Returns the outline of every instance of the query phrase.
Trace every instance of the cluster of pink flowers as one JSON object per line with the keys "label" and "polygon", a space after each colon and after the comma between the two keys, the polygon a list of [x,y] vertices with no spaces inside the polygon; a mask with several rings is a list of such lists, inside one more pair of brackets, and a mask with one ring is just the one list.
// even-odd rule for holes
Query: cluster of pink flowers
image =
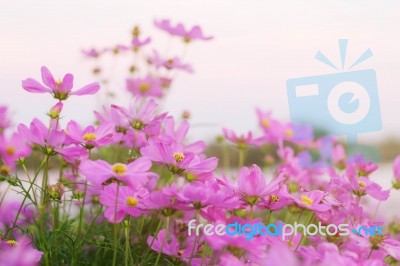
{"label": "cluster of pink flowers", "polygon": [[[14,186],[22,188],[27,195],[22,202],[6,201],[4,196],[6,192],[0,191],[0,265],[37,265],[44,256],[47,261],[52,255],[42,245],[40,250],[22,229],[41,222],[43,215],[51,216],[52,203],[56,206],[73,202],[87,215],[83,219],[94,226],[105,223],[130,225],[132,221],[160,220],[160,226],[153,229],[143,242],[157,257],[155,264],[159,264],[161,256],[173,262],[194,265],[383,265],[400,261],[400,239],[397,231],[375,218],[369,200],[386,201],[391,191],[383,188],[369,177],[379,167],[361,156],[347,157],[343,146],[332,138],[314,139],[312,129],[278,121],[270,113],[257,110],[260,132],[259,136],[251,131],[242,135],[228,129],[223,129],[224,139],[241,153],[251,147],[259,148],[268,147],[264,165],[257,165],[241,160],[239,167],[222,172],[218,169],[218,158],[206,156],[206,144],[202,141],[188,142],[187,137],[190,126],[186,119],[179,120],[161,111],[156,98],[162,96],[162,77],[153,75],[128,79],[127,88],[134,96],[129,106],[110,105],[94,113],[98,123],[91,125],[81,125],[74,120],[64,121],[61,117],[64,102],[72,95],[96,94],[100,87],[96,82],[73,91],[73,76],[67,73],[62,80],[57,81],[46,67],[42,67],[42,84],[34,79],[28,78],[21,83],[24,89],[32,93],[47,92],[59,101],[50,109],[47,124],[35,118],[29,125],[20,124],[9,139],[4,133],[11,125],[5,106],[0,108],[0,140],[1,176]],[[362,225],[384,225],[384,235],[316,236],[301,237],[297,235],[283,240],[278,237],[257,235],[249,241],[244,235],[188,235],[188,222],[192,220],[215,224],[248,224],[305,221],[316,224],[349,224],[354,227]],[[47,179],[46,169],[41,190],[28,189],[22,184],[23,179],[14,174],[17,164],[24,166],[32,152],[45,158],[39,170],[53,158],[62,159],[58,180]],[[188,31],[181,23],[174,26],[167,20],[155,21],[157,27],[187,43],[197,39],[208,40],[197,25]],[[184,64],[178,59],[164,60],[155,52],[148,62],[156,68],[191,70],[190,66]],[[151,38],[139,39],[139,29],[135,28],[131,46],[118,46],[118,51],[133,50],[136,54]],[[400,189],[400,158],[395,160],[393,188]],[[313,164],[309,152],[321,151],[321,160],[329,159],[328,164]],[[44,222],[44,227],[55,233],[57,227],[57,217],[52,224]],[[87,56],[97,57],[106,51],[89,50]],[[93,219],[93,212],[99,208],[103,219]],[[102,158],[101,150],[111,150],[111,156]],[[327,156],[324,152],[326,145],[332,153]],[[128,237],[128,245],[135,245],[135,241]],[[33,180],[28,176],[30,183],[36,182],[36,175]],[[81,222],[77,234],[81,233]],[[145,234],[136,237],[144,238]]]}

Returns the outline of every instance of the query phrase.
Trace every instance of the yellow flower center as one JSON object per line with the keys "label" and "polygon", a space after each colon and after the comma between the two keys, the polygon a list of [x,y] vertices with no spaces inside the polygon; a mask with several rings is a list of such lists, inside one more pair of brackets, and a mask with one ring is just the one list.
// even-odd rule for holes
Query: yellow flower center
{"label": "yellow flower center", "polygon": [[61,79],[57,79],[59,80],[56,80],[56,86],[59,87],[63,84],[62,83]]}
{"label": "yellow flower center", "polygon": [[11,146],[6,149],[7,154],[11,156],[15,154],[15,148]]}
{"label": "yellow flower center", "polygon": [[269,128],[270,126],[270,121],[267,119],[262,119],[261,123],[263,127]]}
{"label": "yellow flower center", "polygon": [[286,241],[289,247],[291,248],[295,245],[294,244],[291,240],[287,240],[289,241]]}
{"label": "yellow flower center", "polygon": [[4,176],[9,176],[10,174],[10,169],[9,167],[5,165],[1,165],[0,168],[0,174],[2,174]]}
{"label": "yellow flower center", "polygon": [[181,162],[183,161],[185,157],[183,153],[179,152],[175,152],[173,155],[174,158],[176,162]]}
{"label": "yellow flower center", "polygon": [[133,207],[137,206],[138,202],[138,199],[134,197],[129,196],[128,198],[127,196],[126,203],[129,207]]}
{"label": "yellow flower center", "polygon": [[285,131],[286,136],[288,137],[292,137],[293,135],[293,131],[290,129],[289,129]]}
{"label": "yellow flower center", "polygon": [[358,181],[358,183],[360,187],[361,188],[365,188],[366,187],[366,183],[362,181]]}
{"label": "yellow flower center", "polygon": [[278,202],[280,199],[280,197],[276,195],[274,195],[274,194],[270,196],[270,201],[273,202]]}
{"label": "yellow flower center", "polygon": [[115,173],[118,175],[124,175],[126,171],[126,166],[124,164],[119,163],[115,164],[112,168],[112,169],[114,172]]}
{"label": "yellow flower center", "polygon": [[313,200],[312,199],[308,197],[303,195],[302,197],[301,195],[301,200],[304,204],[308,205],[312,205],[313,204]]}
{"label": "yellow flower center", "polygon": [[143,92],[148,91],[150,89],[150,85],[148,83],[144,82],[143,82],[139,84],[139,90]]}
{"label": "yellow flower center", "polygon": [[14,247],[17,245],[17,241],[13,240],[9,240],[5,242],[7,243],[7,244]]}
{"label": "yellow flower center", "polygon": [[83,140],[88,141],[92,141],[96,139],[96,134],[94,133],[87,133],[83,135]]}

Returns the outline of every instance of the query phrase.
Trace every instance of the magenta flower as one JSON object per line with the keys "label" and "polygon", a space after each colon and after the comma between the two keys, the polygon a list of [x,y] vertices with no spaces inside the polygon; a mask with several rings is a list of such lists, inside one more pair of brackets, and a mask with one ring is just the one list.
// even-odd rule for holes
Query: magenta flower
{"label": "magenta flower", "polygon": [[239,171],[237,185],[228,180],[227,178],[219,180],[224,186],[232,190],[239,198],[242,202],[251,206],[256,205],[260,203],[268,196],[272,197],[275,202],[279,200],[277,195],[283,185],[284,177],[283,173],[282,173],[268,184],[266,183],[266,179],[257,165],[253,164],[250,168],[244,167]]}
{"label": "magenta flower", "polygon": [[10,118],[9,116],[9,112],[7,107],[5,106],[0,106],[0,134],[3,134],[4,130],[10,127],[12,123]]}
{"label": "magenta flower", "polygon": [[209,206],[213,206],[223,208],[232,208],[236,206],[236,200],[229,194],[224,190],[222,190],[218,184],[214,181],[204,183],[199,181],[187,184],[183,187],[182,192],[178,197],[179,197],[181,201],[187,203],[189,209],[201,209],[205,208]]}
{"label": "magenta flower", "polygon": [[102,124],[96,128],[93,126],[89,126],[84,129],[82,129],[78,123],[74,121],[70,121],[67,126],[66,133],[66,144],[73,144],[82,145],[89,149],[101,147],[110,144],[113,140],[113,136],[114,128],[113,124],[109,123],[105,124]]}
{"label": "magenta flower", "polygon": [[153,50],[153,54],[152,56],[148,58],[148,62],[153,65],[157,69],[161,68],[162,67],[166,68],[168,70],[178,69],[189,73],[192,73],[193,71],[192,67],[188,64],[184,64],[178,57],[176,57],[169,59],[165,59],[161,58],[161,57],[156,50]]}
{"label": "magenta flower", "polygon": [[157,115],[158,104],[152,99],[146,100],[142,104],[140,98],[135,98],[135,100],[130,104],[129,109],[120,106],[112,105],[112,107],[119,111],[128,118],[130,124],[133,129],[138,130],[143,130],[146,134],[151,136],[159,134],[161,126],[160,124],[166,115],[166,113],[161,114]]}
{"label": "magenta flower", "polygon": [[393,171],[395,180],[400,181],[400,156],[397,156],[395,159],[393,166]]}
{"label": "magenta flower", "polygon": [[149,195],[148,191],[142,188],[136,191],[127,186],[120,186],[114,183],[113,183],[103,188],[105,189],[100,193],[99,199],[100,203],[106,207],[104,214],[108,221],[112,223],[120,223],[124,218],[127,214],[134,217],[137,217],[143,214],[147,213],[146,208],[146,203],[148,199]]}
{"label": "magenta flower", "polygon": [[49,130],[39,119],[34,119],[31,123],[29,128],[21,123],[18,127],[18,131],[22,137],[24,137],[28,143],[35,144],[39,145],[40,147],[45,148],[45,153],[51,154],[53,151],[57,151],[64,143],[66,137],[64,131],[58,130],[52,127],[51,126]]}
{"label": "magenta flower", "polygon": [[353,176],[348,176],[350,183],[351,188],[354,194],[360,197],[362,196],[369,195],[374,198],[378,200],[383,201],[388,199],[390,194],[390,190],[383,190],[381,186],[377,183],[373,182],[366,177],[361,177],[357,178]]}
{"label": "magenta flower", "polygon": [[132,40],[131,43],[132,50],[135,52],[139,51],[140,48],[147,45],[151,42],[151,38],[145,38],[144,40],[140,40],[139,38],[135,36]]}
{"label": "magenta flower", "polygon": [[186,30],[183,24],[179,23],[175,26],[172,26],[169,20],[164,19],[160,21],[155,20],[154,23],[156,27],[174,36],[182,37],[184,42],[188,43],[192,41],[193,40],[210,40],[214,37],[204,35],[200,27],[196,25],[189,30]]}
{"label": "magenta flower", "polygon": [[238,148],[242,149],[246,148],[250,145],[259,146],[261,143],[261,138],[253,138],[252,132],[250,131],[246,134],[248,135],[241,134],[243,135],[237,135],[234,131],[224,128],[223,129],[223,133],[225,138],[233,143],[237,145]]}
{"label": "magenta flower", "polygon": [[151,166],[151,161],[147,159],[143,158],[139,158],[126,165],[127,164],[117,163],[112,165],[105,161],[101,160],[94,161],[88,160],[82,161],[80,166],[80,170],[83,175],[87,177],[87,180],[95,184],[104,184],[111,179],[115,179],[123,182],[127,184],[133,188],[139,188],[146,185],[153,184],[153,180],[157,178],[157,175],[148,171]]}
{"label": "magenta flower", "polygon": [[72,74],[66,74],[62,80],[55,80],[51,72],[47,68],[43,66],[41,70],[43,85],[37,81],[31,78],[25,79],[22,83],[23,88],[29,92],[36,93],[43,93],[47,92],[52,94],[54,98],[55,98],[61,101],[67,99],[71,95],[85,95],[94,94],[100,89],[100,85],[97,83],[92,83],[85,86],[80,89],[73,92],[71,91],[73,86],[73,80],[74,78]]}
{"label": "magenta flower", "polygon": [[26,237],[22,237],[15,240],[4,241],[0,241],[0,265],[17,266],[32,266],[39,265],[43,252],[40,251],[34,248],[31,240]]}
{"label": "magenta flower", "polygon": [[182,253],[182,252],[179,248],[179,243],[177,239],[174,235],[170,235],[169,239],[169,241],[165,235],[165,229],[163,229],[158,232],[157,237],[149,236],[147,240],[147,244],[151,247],[151,249],[157,252],[161,252],[164,254],[177,258],[181,257]]}
{"label": "magenta flower", "polygon": [[105,51],[101,51],[94,48],[89,48],[91,49],[83,50],[82,49],[82,53],[85,57],[92,58],[97,58]]}
{"label": "magenta flower", "polygon": [[15,162],[20,158],[28,156],[31,152],[31,150],[21,135],[17,133],[14,133],[10,139],[5,139],[7,138],[2,135],[0,135],[0,154],[2,159],[5,163],[11,170],[15,169]]}
{"label": "magenta flower", "polygon": [[130,78],[126,80],[126,88],[129,92],[133,93],[134,96],[139,97],[149,97],[151,96],[156,97],[160,97],[164,94],[163,93],[161,86],[161,82],[160,82],[159,78],[154,77],[150,76],[146,76],[145,78]]}
{"label": "magenta flower", "polygon": [[325,201],[325,197],[327,196],[327,193],[319,190],[313,190],[315,191],[305,192],[301,193],[298,197],[294,197],[293,199],[296,204],[300,207],[303,208],[317,212],[325,212],[331,210],[332,206],[330,203]]}

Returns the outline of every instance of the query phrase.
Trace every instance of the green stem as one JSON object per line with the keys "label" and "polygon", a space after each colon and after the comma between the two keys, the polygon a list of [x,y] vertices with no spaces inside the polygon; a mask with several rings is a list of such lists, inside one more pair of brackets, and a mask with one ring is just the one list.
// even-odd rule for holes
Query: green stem
{"label": "green stem", "polygon": [[[165,243],[168,237],[168,235],[170,224],[170,216],[167,216],[166,219],[166,228],[164,238],[162,241],[161,247],[157,257],[155,265],[158,266]],[[189,264],[190,266],[190,261]]]}
{"label": "green stem", "polygon": [[[28,198],[28,195],[32,189],[41,170],[45,163],[48,159],[47,155],[44,159],[36,172],[34,177],[28,189],[20,206],[16,216],[14,220],[13,225],[10,232],[11,232],[12,235],[20,214],[27,198]],[[8,231],[6,235],[7,237],[8,233]]]}
{"label": "green stem", "polygon": [[[194,241],[193,246],[189,260],[188,264],[191,265],[192,258],[193,258],[197,243],[198,237],[197,233],[195,236],[195,240]],[[199,224],[200,209],[197,209],[196,211],[196,215],[195,217],[196,221],[196,225]]]}
{"label": "green stem", "polygon": [[45,163],[44,167],[43,176],[41,188],[41,192],[40,201],[39,212],[40,221],[39,219],[40,228],[40,232],[43,233],[44,233],[45,222],[44,218],[44,214],[46,207],[47,198],[47,194],[48,186],[47,188],[48,180],[48,168],[49,158],[47,155],[46,157]]}
{"label": "green stem", "polygon": [[114,234],[113,239],[114,243],[113,252],[113,260],[112,265],[114,266],[116,265],[117,249],[118,232],[119,228],[119,224],[117,222],[116,224],[117,208],[118,200],[119,188],[119,184],[117,184],[117,190],[115,204],[114,222]]}
{"label": "green stem", "polygon": [[126,221],[125,228],[125,261],[125,266],[129,266],[130,264],[129,265],[130,252],[131,254],[130,249],[129,232],[130,228],[130,219],[129,217]]}
{"label": "green stem", "polygon": [[[306,233],[305,231],[301,236],[300,241],[299,241],[297,246],[296,246],[295,251],[295,253],[301,244],[303,240],[304,236]],[[307,224],[305,225],[306,229],[311,222],[315,214],[316,213],[312,213],[312,214],[307,223]]]}
{"label": "green stem", "polygon": [[4,194],[3,194],[1,199],[0,202],[0,206],[1,206],[4,200],[7,193],[8,192],[11,185],[9,183],[8,186],[7,185],[5,192],[4,190]]}
{"label": "green stem", "polygon": [[84,206],[86,198],[87,190],[87,181],[85,181],[84,190],[82,198],[82,201],[80,207],[79,221],[78,228],[78,232],[77,237],[79,237],[81,233],[82,227],[83,218],[84,214]]}
{"label": "green stem", "polygon": [[241,168],[243,167],[245,159],[245,149],[243,148],[239,148],[239,163],[238,167]]}

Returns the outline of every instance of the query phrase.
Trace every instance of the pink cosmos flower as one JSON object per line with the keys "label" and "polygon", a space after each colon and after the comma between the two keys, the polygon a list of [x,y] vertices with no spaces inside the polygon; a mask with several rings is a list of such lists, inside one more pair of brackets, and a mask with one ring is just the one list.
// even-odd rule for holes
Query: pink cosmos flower
{"label": "pink cosmos flower", "polygon": [[161,252],[161,247],[163,247],[162,249],[162,253],[172,257],[179,258],[182,256],[183,251],[180,250],[179,246],[180,246],[178,241],[176,237],[172,234],[169,236],[169,239],[166,238],[165,233],[165,229],[163,229],[158,232],[157,237],[149,236],[147,240],[147,243],[151,249],[157,252]]}
{"label": "pink cosmos flower", "polygon": [[214,37],[202,35],[204,34],[203,33],[200,27],[196,25],[189,30],[186,30],[183,24],[179,23],[175,26],[172,26],[169,20],[164,19],[159,21],[155,20],[154,23],[156,27],[162,30],[167,32],[173,36],[175,36],[182,37],[184,42],[188,43],[192,41],[193,40],[210,40]]}
{"label": "pink cosmos flower", "polygon": [[83,175],[87,177],[87,180],[95,184],[103,184],[110,179],[114,178],[127,184],[133,188],[139,188],[147,185],[152,186],[157,175],[148,171],[151,166],[151,161],[147,159],[143,158],[138,158],[130,163],[126,165],[127,164],[117,163],[112,165],[107,162],[102,160],[98,160],[94,161],[88,160],[82,161],[80,166],[80,170]]}
{"label": "pink cosmos flower", "polygon": [[394,178],[398,181],[400,181],[400,156],[397,156],[395,159],[393,166],[393,168]]}
{"label": "pink cosmos flower", "polygon": [[156,97],[160,97],[164,94],[163,93],[161,86],[161,82],[160,82],[159,78],[153,77],[151,76],[147,76],[143,78],[130,78],[126,80],[126,88],[129,92],[133,93],[134,96],[139,97],[149,97],[151,96]]}
{"label": "pink cosmos flower", "polygon": [[129,109],[120,106],[112,105],[112,107],[121,112],[121,114],[125,115],[128,119],[132,128],[136,130],[143,130],[147,135],[151,136],[158,135],[160,131],[161,126],[161,122],[167,114],[163,113],[157,116],[157,111],[158,105],[153,98],[145,101],[141,103],[141,99],[135,97],[135,100],[130,104]]}
{"label": "pink cosmos flower", "polygon": [[[0,206],[0,229],[3,230],[12,226],[15,219],[18,211],[21,205],[21,202],[13,201],[4,201]],[[21,213],[17,222],[17,226],[21,226],[33,222],[34,212],[33,207],[32,209],[30,205],[26,205],[21,209]]]}
{"label": "pink cosmos flower", "polygon": [[85,160],[89,158],[89,153],[87,149],[83,147],[79,146],[74,146],[76,147],[70,147],[61,149],[57,149],[57,153],[61,155],[65,161],[73,165],[77,166],[80,162]]}
{"label": "pink cosmos flower", "polygon": [[147,45],[151,42],[151,38],[149,38],[149,37],[142,40],[136,36],[132,39],[131,44],[132,50],[135,52],[139,51],[140,48]]}
{"label": "pink cosmos flower", "polygon": [[104,214],[108,221],[112,223],[120,223],[124,218],[126,214],[137,217],[143,214],[147,213],[146,208],[146,203],[148,199],[149,195],[148,191],[146,189],[142,188],[136,191],[127,186],[120,186],[114,183],[113,183],[103,188],[105,189],[100,193],[99,199],[100,203],[106,207]]}
{"label": "pink cosmos flower", "polygon": [[36,93],[43,93],[47,92],[52,94],[54,98],[55,98],[61,101],[67,99],[71,95],[84,95],[95,94],[100,89],[100,85],[97,83],[92,83],[85,86],[80,89],[73,92],[71,91],[73,86],[73,75],[68,73],[64,76],[63,80],[55,80],[52,74],[47,67],[43,66],[41,70],[43,85],[37,81],[31,78],[25,79],[22,83],[23,88],[29,92]]}
{"label": "pink cosmos flower", "polygon": [[327,195],[327,193],[319,190],[313,190],[315,191],[305,192],[301,193],[298,197],[294,197],[293,199],[296,204],[300,207],[303,208],[317,212],[325,212],[331,210],[332,206],[333,205],[328,202],[326,202],[325,198]]}
{"label": "pink cosmos flower", "polygon": [[78,123],[74,121],[70,121],[67,126],[66,133],[66,144],[73,144],[82,145],[89,149],[105,146],[109,144],[113,141],[113,136],[114,128],[113,124],[109,123],[105,124],[102,124],[96,128],[93,126],[89,126],[84,129],[83,130]]}
{"label": "pink cosmos flower", "polygon": [[179,125],[175,129],[175,122],[174,118],[169,116],[164,119],[164,124],[163,128],[164,130],[159,137],[160,140],[165,143],[175,143],[178,145],[182,145],[185,152],[191,152],[189,153],[199,154],[204,152],[206,148],[204,141],[197,141],[189,144],[185,143],[185,139],[187,135],[190,125],[186,120],[181,121]]}
{"label": "pink cosmos flower", "polygon": [[7,107],[5,106],[0,106],[0,134],[3,134],[4,130],[10,127],[12,123],[11,124],[11,120],[9,116],[9,112]]}
{"label": "pink cosmos flower", "polygon": [[31,153],[31,150],[24,139],[20,134],[16,133],[15,132],[9,140],[5,137],[6,136],[0,135],[0,154],[2,159],[9,168],[13,170],[15,169],[15,163],[19,158],[26,157]]}
{"label": "pink cosmos flower", "polygon": [[224,179],[220,179],[219,182],[236,193],[240,200],[244,203],[253,206],[262,203],[265,197],[270,196],[274,198],[274,201],[278,199],[276,195],[283,185],[284,177],[285,179],[283,172],[280,173],[277,178],[273,179],[269,184],[266,183],[266,179],[261,170],[257,165],[253,164],[250,168],[244,167],[239,171],[237,185],[233,183],[225,177]]}
{"label": "pink cosmos flower", "polygon": [[82,49],[82,53],[85,57],[92,58],[98,58],[103,52],[103,51],[93,48],[89,48],[91,49],[83,50]]}
{"label": "pink cosmos flower", "polygon": [[34,248],[31,240],[26,237],[21,237],[13,241],[0,241],[0,265],[15,266],[32,266],[39,265],[43,252],[40,251]]}
{"label": "pink cosmos flower", "polygon": [[53,106],[50,110],[48,114],[48,116],[52,119],[59,119],[60,117],[61,112],[63,108],[63,106],[62,102],[59,102]]}
{"label": "pink cosmos flower", "polygon": [[65,135],[64,131],[58,130],[52,127],[51,126],[49,130],[39,119],[34,119],[30,124],[29,128],[23,124],[18,125],[18,131],[21,136],[25,138],[28,142],[32,144],[36,144],[42,147],[47,149],[46,152],[50,153],[56,150],[62,146],[65,140]]}
{"label": "pink cosmos flower", "polygon": [[223,129],[223,133],[225,138],[237,145],[238,148],[242,149],[246,148],[250,145],[259,146],[261,143],[261,138],[253,138],[252,132],[250,131],[246,134],[248,135],[241,134],[243,135],[237,135],[234,131],[224,128]]}
{"label": "pink cosmos flower", "polygon": [[205,182],[205,183],[197,181],[187,184],[182,188],[182,192],[178,196],[182,202],[184,202],[188,204],[189,209],[202,209],[209,206],[214,206],[222,208],[233,208],[236,204],[235,199],[229,194],[225,191],[221,189],[219,185],[215,181]]}

